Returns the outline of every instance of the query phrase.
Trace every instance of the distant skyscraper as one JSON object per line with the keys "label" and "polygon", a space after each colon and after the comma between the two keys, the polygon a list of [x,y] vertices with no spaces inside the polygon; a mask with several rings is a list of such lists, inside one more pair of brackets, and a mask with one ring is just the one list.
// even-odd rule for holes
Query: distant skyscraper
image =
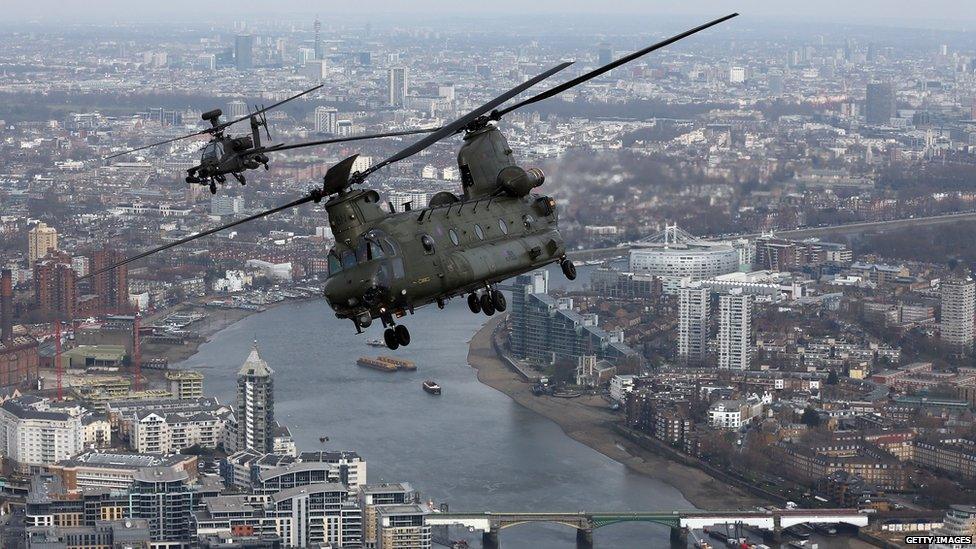
{"label": "distant skyscraper", "polygon": [[784,88],[784,77],[781,71],[771,71],[768,75],[768,84],[770,95],[774,96],[779,96],[783,94]]}
{"label": "distant skyscraper", "polygon": [[704,362],[706,355],[709,326],[710,306],[710,289],[700,287],[687,287],[679,289],[679,322],[678,355],[680,359],[687,362],[700,364]]}
{"label": "distant skyscraper", "polygon": [[323,59],[324,57],[321,41],[321,23],[317,16],[313,24],[314,30],[314,50],[316,59]]}
{"label": "distant skyscraper", "polygon": [[890,118],[894,117],[896,113],[895,98],[892,85],[888,83],[868,83],[866,91],[865,116],[867,124],[877,124],[881,125],[889,123]]}
{"label": "distant skyscraper", "polygon": [[943,342],[961,351],[972,349],[974,338],[974,314],[976,314],[976,284],[970,276],[965,278],[946,278],[941,283],[941,338]]}
{"label": "distant skyscraper", "polygon": [[305,65],[303,72],[307,78],[313,81],[323,81],[327,75],[327,61],[324,59],[316,59],[312,60],[308,60]]}
{"label": "distant skyscraper", "polygon": [[332,107],[320,106],[314,110],[314,128],[316,133],[333,134],[337,133],[338,114],[336,109]]}
{"label": "distant skyscraper", "polygon": [[613,59],[613,49],[609,44],[605,43],[598,44],[598,64],[602,66],[610,63]]}
{"label": "distant skyscraper", "polygon": [[39,222],[28,234],[28,256],[29,264],[32,265],[39,259],[45,256],[50,251],[56,251],[58,248],[57,230],[48,226],[43,222]]}
{"label": "distant skyscraper", "polygon": [[226,119],[230,120],[242,117],[247,115],[248,111],[247,103],[241,100],[235,100],[228,102],[227,107]]}
{"label": "distant skyscraper", "polygon": [[408,92],[408,69],[404,67],[393,67],[388,70],[388,105],[395,107],[402,107]]}
{"label": "distant skyscraper", "polygon": [[720,296],[720,316],[719,320],[718,349],[719,357],[718,368],[727,369],[747,370],[750,366],[751,354],[750,342],[751,338],[752,312],[752,296],[743,294],[740,289],[734,293]]}
{"label": "distant skyscraper", "polygon": [[260,356],[255,342],[249,355],[238,373],[238,384],[236,411],[237,427],[237,450],[249,448],[260,452],[271,452],[273,447],[275,422],[274,411],[273,371]]}
{"label": "distant skyscraper", "polygon": [[42,311],[55,314],[60,320],[69,320],[75,317],[77,306],[77,273],[72,269],[70,257],[65,254],[56,253],[39,260],[34,265],[33,281],[35,296],[35,306]]}
{"label": "distant skyscraper", "polygon": [[[100,305],[103,312],[110,313],[120,313],[129,311],[129,295],[127,273],[127,266],[123,265],[94,276],[92,281],[94,293],[98,295]],[[118,250],[107,248],[93,252],[91,264],[93,271],[99,271],[107,268],[123,260],[125,255]]]}
{"label": "distant skyscraper", "polygon": [[238,70],[247,70],[253,68],[253,47],[254,39],[253,35],[245,34],[235,36],[235,65]]}
{"label": "distant skyscraper", "polygon": [[744,67],[734,66],[730,68],[729,77],[729,81],[733,84],[737,84],[745,82],[746,78],[746,71]]}

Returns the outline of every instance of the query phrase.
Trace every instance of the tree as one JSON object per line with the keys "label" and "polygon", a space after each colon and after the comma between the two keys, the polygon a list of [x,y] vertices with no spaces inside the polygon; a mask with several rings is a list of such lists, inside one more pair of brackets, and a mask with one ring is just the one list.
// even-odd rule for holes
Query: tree
{"label": "tree", "polygon": [[820,424],[820,418],[818,412],[810,407],[806,407],[801,417],[801,422],[809,427],[814,428],[818,427]]}

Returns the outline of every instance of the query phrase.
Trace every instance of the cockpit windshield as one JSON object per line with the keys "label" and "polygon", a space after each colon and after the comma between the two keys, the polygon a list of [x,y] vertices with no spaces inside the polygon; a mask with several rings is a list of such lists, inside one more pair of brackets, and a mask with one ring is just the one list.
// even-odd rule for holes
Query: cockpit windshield
{"label": "cockpit windshield", "polygon": [[222,154],[223,150],[222,144],[219,142],[212,142],[205,146],[202,151],[201,159],[205,161],[210,160],[218,160]]}
{"label": "cockpit windshield", "polygon": [[381,231],[373,230],[362,236],[357,243],[355,250],[348,250],[339,251],[333,248],[328,255],[328,268],[330,277],[344,270],[354,267],[359,264],[374,260],[399,256],[399,249],[394,240]]}

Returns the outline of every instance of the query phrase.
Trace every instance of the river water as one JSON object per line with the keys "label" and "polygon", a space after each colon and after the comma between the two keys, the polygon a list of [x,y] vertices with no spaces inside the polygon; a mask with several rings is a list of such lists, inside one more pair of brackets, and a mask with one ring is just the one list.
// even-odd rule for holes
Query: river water
{"label": "river water", "polygon": [[[181,367],[197,368],[205,374],[205,391],[228,403],[234,400],[237,370],[249,352],[252,340],[258,339],[261,355],[275,371],[276,419],[290,427],[300,450],[355,450],[367,460],[369,482],[404,481],[421,491],[424,499],[450,503],[451,511],[644,511],[693,508],[673,486],[638,474],[565,435],[556,424],[517,405],[505,395],[479,382],[466,360],[469,340],[487,318],[470,313],[461,299],[455,299],[443,311],[431,306],[403,319],[413,335],[411,345],[395,353],[418,363],[418,372],[383,373],[355,365],[358,356],[384,354],[386,350],[366,346],[364,340],[382,335],[377,322],[366,335],[356,336],[351,322],[338,320],[322,300],[288,304],[249,317],[218,333]],[[666,547],[668,543],[668,529],[651,524],[624,523],[597,529],[594,534],[596,548]],[[524,525],[503,530],[500,537],[502,547],[562,548],[575,547],[575,530],[557,525]],[[422,391],[421,382],[430,377],[442,385],[444,394],[437,398]],[[566,284],[558,269],[549,275],[553,285]],[[576,284],[585,281],[588,269],[583,267]],[[323,446],[318,439],[324,435],[330,438]]]}

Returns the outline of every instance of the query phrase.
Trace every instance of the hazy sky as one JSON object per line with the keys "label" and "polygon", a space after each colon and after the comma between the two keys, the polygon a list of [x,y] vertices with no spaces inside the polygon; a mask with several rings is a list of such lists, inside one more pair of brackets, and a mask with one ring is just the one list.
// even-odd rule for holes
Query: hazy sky
{"label": "hazy sky", "polygon": [[161,18],[184,19],[192,17],[226,17],[230,19],[277,14],[285,17],[302,13],[318,13],[325,19],[332,15],[346,14],[362,17],[403,13],[434,13],[472,16],[551,13],[580,14],[695,15],[712,16],[734,11],[753,17],[860,23],[896,24],[900,21],[919,27],[923,21],[945,21],[961,27],[976,28],[976,1],[972,0],[606,0],[406,0],[402,1],[380,0],[312,1],[290,0],[167,0],[163,1],[131,0],[2,0],[2,10],[5,21],[30,20],[64,20],[104,21]]}

